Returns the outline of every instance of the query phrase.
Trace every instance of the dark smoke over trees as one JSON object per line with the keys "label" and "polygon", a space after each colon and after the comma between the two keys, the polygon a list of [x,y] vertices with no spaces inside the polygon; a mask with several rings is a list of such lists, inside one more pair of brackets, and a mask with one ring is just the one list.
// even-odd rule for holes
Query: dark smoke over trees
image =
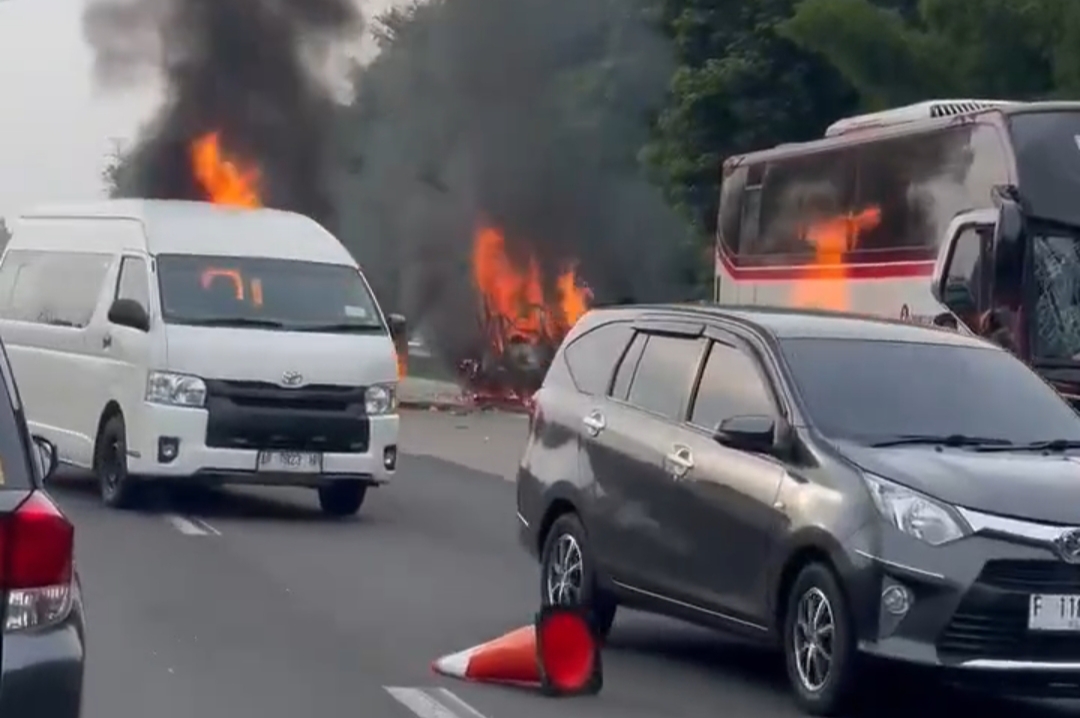
{"label": "dark smoke over trees", "polygon": [[329,91],[311,71],[334,41],[354,38],[361,30],[361,17],[352,0],[89,0],[84,17],[84,35],[95,52],[95,71],[98,81],[107,86],[126,83],[151,73],[165,79],[166,101],[156,117],[144,129],[132,151],[110,170],[116,194],[155,198],[204,199],[191,173],[190,147],[193,140],[210,131],[218,131],[226,151],[258,165],[262,176],[260,191],[268,205],[300,211],[333,226],[332,190],[330,186],[331,124],[336,105]]}
{"label": "dark smoke over trees", "polygon": [[337,185],[342,232],[384,300],[424,326],[438,348],[455,358],[475,335],[476,300],[472,292],[468,257],[477,225],[488,222],[504,232],[512,255],[535,254],[550,280],[566,262],[577,261],[580,275],[602,302],[631,297],[641,301],[678,297],[687,293],[686,261],[692,243],[686,226],[642,175],[636,155],[648,136],[650,115],[662,102],[673,67],[668,43],[633,0],[438,0],[386,15],[376,26],[382,51],[372,64],[357,71],[358,100],[341,116],[342,149],[351,160]]}

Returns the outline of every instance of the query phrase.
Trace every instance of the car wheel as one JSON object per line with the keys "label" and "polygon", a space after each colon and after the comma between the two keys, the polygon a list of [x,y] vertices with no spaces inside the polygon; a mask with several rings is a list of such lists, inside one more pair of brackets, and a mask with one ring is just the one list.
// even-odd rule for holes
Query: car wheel
{"label": "car wheel", "polygon": [[814,563],[805,567],[797,577],[788,596],[783,629],[785,660],[788,674],[797,702],[804,712],[820,716],[835,716],[850,708],[856,693],[858,659],[851,616],[847,601],[832,570],[824,564]]}
{"label": "car wheel", "polygon": [[362,506],[366,494],[367,486],[357,481],[337,481],[326,486],[319,487],[318,494],[320,507],[327,515],[342,517],[356,514]]}
{"label": "car wheel", "polygon": [[126,430],[122,415],[115,415],[107,420],[101,431],[96,443],[94,465],[102,500],[108,506],[114,508],[133,508],[137,503],[139,486],[134,478],[128,474],[127,465]]}
{"label": "car wheel", "polygon": [[617,604],[616,599],[598,587],[593,559],[585,530],[576,514],[569,513],[561,516],[554,522],[547,535],[541,555],[541,597],[543,606],[558,606],[577,607],[585,610],[595,634],[605,640],[610,632],[616,614]]}

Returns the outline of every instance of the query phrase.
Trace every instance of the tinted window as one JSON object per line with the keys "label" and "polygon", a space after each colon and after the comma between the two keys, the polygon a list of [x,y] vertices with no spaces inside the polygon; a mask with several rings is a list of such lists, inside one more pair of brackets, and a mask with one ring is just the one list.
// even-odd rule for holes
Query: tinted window
{"label": "tinted window", "polygon": [[946,306],[960,318],[968,327],[975,327],[979,306],[979,279],[977,272],[981,250],[981,238],[979,229],[974,226],[969,226],[961,230],[957,238],[950,261],[946,278],[944,297]]}
{"label": "tinted window", "polygon": [[1072,111],[1022,113],[1009,116],[1009,124],[1017,166],[1018,184],[1033,216],[1075,224],[1080,223],[1080,204],[1076,201],[1080,189],[1080,144],[1076,139],[1080,134],[1080,112]]}
{"label": "tinted window", "polygon": [[997,349],[926,344],[848,340],[788,339],[781,346],[811,420],[824,434],[837,438],[871,441],[884,440],[907,434],[963,434],[1025,442],[1056,438],[1080,440],[1080,417],[1044,382],[1012,355]]}
{"label": "tinted window", "polygon": [[858,149],[859,165],[856,206],[866,219],[856,241],[856,249],[871,252],[936,248],[942,231],[957,213],[968,209],[991,206],[990,187],[1009,181],[1004,151],[991,125],[965,125],[935,132],[897,138],[866,144]]}
{"label": "tinted window", "polygon": [[737,253],[739,249],[739,234],[740,216],[746,180],[746,167],[736,167],[728,172],[723,179],[720,196],[720,206],[718,224],[718,235],[722,243],[732,252]]}
{"label": "tinted window", "polygon": [[733,416],[748,415],[773,415],[775,411],[769,392],[754,360],[742,351],[726,344],[713,343],[706,362],[691,414],[691,423],[711,430],[716,428],[720,422]]}
{"label": "tinted window", "polygon": [[627,399],[632,379],[636,370],[648,336],[642,333],[636,333],[622,359],[619,365],[612,388],[611,396],[621,400]]}
{"label": "tinted window", "polygon": [[632,405],[674,420],[683,420],[692,385],[697,373],[704,341],[700,340],[656,335],[650,335],[632,382],[628,400]]}
{"label": "tinted window", "polygon": [[150,307],[149,296],[149,283],[148,272],[145,260],[137,257],[123,257],[121,265],[116,295],[116,299],[129,299],[139,302],[148,312]]}
{"label": "tinted window", "polygon": [[35,252],[18,250],[9,252],[4,259],[4,270],[0,279],[0,294],[7,294],[2,309],[4,318],[22,321],[73,327],[85,327],[89,322],[98,303],[105,277],[112,262],[112,256],[88,253]]}
{"label": "tinted window", "polygon": [[848,151],[830,151],[783,160],[770,164],[764,181],[757,241],[751,246],[743,245],[742,250],[753,254],[782,255],[787,258],[801,257],[808,261],[813,260],[822,232],[850,213],[853,200],[854,164]]}
{"label": "tinted window", "polygon": [[281,323],[285,328],[308,329],[325,328],[336,331],[387,331],[371,294],[356,267],[292,260],[247,257],[176,255],[159,255],[157,262],[163,317],[167,323],[188,323],[246,321]]}
{"label": "tinted window", "polygon": [[26,488],[34,484],[30,461],[37,461],[36,457],[28,453],[31,450],[36,451],[36,447],[29,450],[25,442],[29,437],[20,414],[16,414],[14,407],[20,404],[6,350],[0,348],[0,372],[3,372],[3,388],[0,392],[0,490],[7,488]]}
{"label": "tinted window", "polygon": [[579,391],[592,395],[606,395],[615,366],[631,336],[632,328],[628,323],[614,323],[601,326],[587,332],[570,343],[565,350],[565,358],[573,381]]}

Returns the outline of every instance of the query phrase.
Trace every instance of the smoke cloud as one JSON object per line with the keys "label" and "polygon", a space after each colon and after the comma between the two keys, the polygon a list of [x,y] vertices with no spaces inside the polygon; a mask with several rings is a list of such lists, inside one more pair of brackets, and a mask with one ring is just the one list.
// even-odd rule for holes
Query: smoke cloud
{"label": "smoke cloud", "polygon": [[401,23],[401,14],[386,25],[398,35],[357,79],[359,99],[352,111],[352,152],[360,169],[338,185],[344,235],[385,302],[403,311],[450,363],[470,354],[478,338],[477,300],[472,289],[469,258],[476,226],[487,223],[504,231],[512,256],[536,256],[550,282],[565,265],[573,262],[599,302],[668,300],[685,296],[686,227],[643,176],[635,155],[648,138],[650,114],[662,104],[674,65],[670,46],[633,0],[437,0],[412,8],[412,21]]}
{"label": "smoke cloud", "polygon": [[105,86],[128,83],[152,74],[165,80],[166,100],[157,117],[146,127],[123,167],[121,189],[126,194],[151,198],[205,199],[191,172],[190,145],[195,138],[216,130],[227,153],[258,167],[261,177],[260,194],[267,205],[303,212],[332,227],[334,216],[330,182],[331,126],[336,104],[331,92],[314,71],[337,40],[356,38],[361,30],[361,15],[352,0],[90,0],[84,15],[84,35],[95,52],[95,74]]}

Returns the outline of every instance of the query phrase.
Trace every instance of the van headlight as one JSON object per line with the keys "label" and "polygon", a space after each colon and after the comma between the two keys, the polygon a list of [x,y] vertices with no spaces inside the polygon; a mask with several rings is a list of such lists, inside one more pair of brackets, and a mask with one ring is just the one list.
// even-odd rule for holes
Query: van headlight
{"label": "van headlight", "polygon": [[863,474],[876,507],[884,518],[901,531],[908,535],[936,546],[961,538],[969,533],[969,529],[960,517],[948,506],[917,492],[877,476]]}
{"label": "van headlight", "polygon": [[391,413],[397,408],[396,393],[396,385],[392,384],[375,384],[366,388],[365,393],[365,412],[369,415],[378,415]]}
{"label": "van headlight", "polygon": [[148,375],[146,393],[146,402],[176,406],[195,407],[201,407],[205,405],[207,389],[204,381],[199,377],[168,372],[152,371]]}

